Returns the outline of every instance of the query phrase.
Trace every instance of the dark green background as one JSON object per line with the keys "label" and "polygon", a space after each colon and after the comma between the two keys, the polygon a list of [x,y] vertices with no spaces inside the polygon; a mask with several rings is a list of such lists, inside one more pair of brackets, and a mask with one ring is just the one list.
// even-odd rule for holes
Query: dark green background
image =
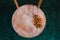
{"label": "dark green background", "polygon": [[[17,33],[13,30],[13,28],[12,29],[11,18],[12,18],[13,13],[16,9],[15,5],[14,5],[13,0],[0,0],[0,40],[60,40],[59,36],[60,37],[60,34],[59,34],[60,32],[59,32],[60,31],[59,28],[58,28],[60,25],[58,24],[58,25],[56,25],[56,21],[58,21],[57,23],[59,23],[59,20],[58,20],[60,16],[59,16],[59,10],[58,10],[60,6],[56,5],[56,0],[43,0],[42,5],[41,5],[41,9],[43,10],[46,16],[46,20],[47,20],[46,26],[43,32],[38,36],[34,38],[30,38],[28,39],[28,38],[23,38],[23,37],[17,35]],[[24,5],[24,4],[33,4],[33,5],[37,5],[38,2],[38,0],[18,0],[20,6]],[[56,14],[56,11],[57,11],[57,14]],[[58,7],[56,8],[56,6]],[[59,3],[58,3],[59,4]],[[57,16],[58,15],[58,16]],[[56,20],[57,19],[57,20]]]}

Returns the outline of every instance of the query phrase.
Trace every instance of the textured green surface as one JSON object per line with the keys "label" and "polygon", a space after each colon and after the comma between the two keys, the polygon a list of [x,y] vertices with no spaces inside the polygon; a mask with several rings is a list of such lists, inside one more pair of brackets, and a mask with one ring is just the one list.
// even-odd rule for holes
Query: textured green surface
{"label": "textured green surface", "polygon": [[[16,9],[15,4],[14,6],[13,0],[0,0],[0,40],[60,40],[59,37],[60,36],[59,33],[56,33],[60,31],[58,30],[60,29],[55,27],[56,17],[56,9],[55,10],[56,5],[56,1],[54,0],[43,0],[43,2],[41,6],[41,8],[44,12],[46,16],[46,20],[47,20],[46,26],[43,32],[38,36],[34,38],[29,38],[31,39],[24,38],[20,36],[19,37],[15,31],[14,31],[12,27],[11,20],[13,13]],[[20,6],[26,4],[32,4],[37,5],[38,1],[39,0],[18,0]],[[57,19],[58,23],[59,22],[58,18]],[[59,17],[60,17],[59,14],[57,17]],[[57,8],[58,14],[59,12]],[[58,25],[58,27],[59,27],[59,23]],[[57,31],[55,30],[57,29]]]}

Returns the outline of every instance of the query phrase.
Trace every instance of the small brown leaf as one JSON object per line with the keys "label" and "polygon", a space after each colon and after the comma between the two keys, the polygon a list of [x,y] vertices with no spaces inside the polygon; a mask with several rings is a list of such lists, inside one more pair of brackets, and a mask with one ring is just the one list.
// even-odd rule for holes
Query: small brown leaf
{"label": "small brown leaf", "polygon": [[33,23],[36,27],[37,28],[41,28],[42,24],[42,19],[39,17],[41,16],[35,15],[32,17],[34,18]]}

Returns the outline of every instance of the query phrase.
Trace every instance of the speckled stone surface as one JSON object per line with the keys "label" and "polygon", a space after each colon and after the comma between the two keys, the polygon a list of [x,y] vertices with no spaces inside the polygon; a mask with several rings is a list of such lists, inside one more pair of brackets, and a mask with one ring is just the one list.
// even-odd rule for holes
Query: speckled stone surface
{"label": "speckled stone surface", "polygon": [[[32,5],[24,5],[20,7],[14,12],[14,13],[12,17],[12,25],[14,29],[18,34],[19,35],[23,37],[30,38],[37,36],[39,36],[39,35],[43,30],[45,28],[46,20],[44,13],[41,9],[36,6]],[[40,17],[39,20],[40,18],[40,24],[39,22],[40,28],[36,28],[36,26],[34,26],[38,24],[33,25],[35,24],[32,22],[36,19],[38,18],[35,18],[34,20],[34,15],[36,15]],[[38,21],[37,19],[36,21]],[[41,25],[42,25],[42,26],[41,27]],[[38,27],[38,26],[37,25],[37,27]]]}

